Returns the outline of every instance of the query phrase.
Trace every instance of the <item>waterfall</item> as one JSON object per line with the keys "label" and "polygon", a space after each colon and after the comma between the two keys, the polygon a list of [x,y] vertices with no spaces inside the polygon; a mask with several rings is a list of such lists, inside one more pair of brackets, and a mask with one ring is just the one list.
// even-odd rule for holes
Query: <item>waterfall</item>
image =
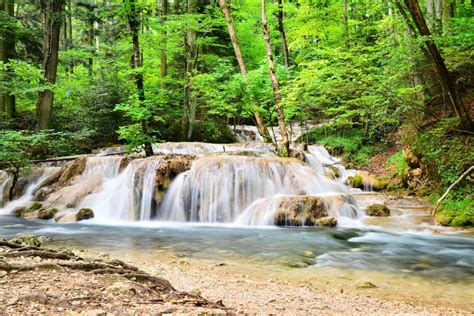
{"label": "waterfall", "polygon": [[308,153],[306,154],[306,158],[308,162],[318,173],[323,174],[330,171],[329,166],[331,166],[337,169],[340,176],[336,179],[341,182],[346,182],[347,178],[356,174],[356,170],[347,170],[342,164],[341,160],[335,157],[331,156],[327,150],[322,146],[310,145],[312,146],[308,146]]}
{"label": "waterfall", "polygon": [[[87,173],[89,163],[94,165],[89,172],[91,175],[100,170],[106,171],[102,175],[102,185],[93,193],[88,195],[80,202],[79,207],[90,208],[94,210],[97,218],[102,219],[141,220],[150,220],[152,216],[152,210],[155,185],[154,180],[157,168],[162,158],[151,157],[153,159],[138,159],[131,161],[123,171],[119,173],[121,157],[95,157],[88,159],[84,173],[88,176]],[[103,161],[100,163],[94,163],[97,161]],[[103,162],[108,160],[109,164]]]}
{"label": "waterfall", "polygon": [[10,178],[7,172],[0,170],[0,205],[4,205],[3,204],[6,200],[8,195],[7,190],[7,185],[10,181]]}
{"label": "waterfall", "polygon": [[[0,209],[0,214],[8,214],[12,212],[15,208],[24,206],[29,202],[33,200],[34,193],[42,184],[49,176],[60,168],[54,167],[46,167],[41,169],[41,174],[39,178],[32,182],[27,186],[26,190],[23,195],[19,198],[6,204],[3,208]],[[7,179],[7,184],[9,181]]]}
{"label": "waterfall", "polygon": [[[296,160],[290,159],[264,158],[237,156],[208,156],[195,161],[190,170],[178,176],[170,187],[160,208],[158,218],[162,220],[173,221],[212,222],[221,222],[228,223],[235,222],[255,201],[261,201],[265,204],[272,203],[270,198],[276,195],[308,195],[349,194],[348,188],[340,183],[332,181]],[[272,211],[264,212],[268,215]]]}

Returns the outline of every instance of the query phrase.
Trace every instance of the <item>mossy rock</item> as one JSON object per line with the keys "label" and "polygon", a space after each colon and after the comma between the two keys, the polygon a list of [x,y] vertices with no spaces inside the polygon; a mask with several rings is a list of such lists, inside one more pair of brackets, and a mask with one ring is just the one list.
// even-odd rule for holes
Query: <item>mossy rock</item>
{"label": "mossy rock", "polygon": [[354,175],[356,176],[350,176],[347,178],[347,182],[351,187],[356,188],[363,188],[363,180],[362,176],[358,175]]}
{"label": "mossy rock", "polygon": [[78,212],[75,216],[77,221],[87,220],[90,219],[94,218],[94,213],[92,209],[88,208],[83,208],[78,211]]}
{"label": "mossy rock", "polygon": [[9,241],[11,243],[23,246],[24,247],[39,247],[41,246],[41,242],[39,238],[37,236],[31,235],[24,235],[15,238]]}
{"label": "mossy rock", "polygon": [[324,217],[316,220],[316,226],[330,227],[334,227],[338,225],[337,224],[338,222],[336,217],[330,216],[328,217]]}
{"label": "mossy rock", "polygon": [[48,220],[54,218],[54,217],[58,211],[56,208],[51,208],[47,209],[41,209],[38,213],[38,218],[44,220]]}
{"label": "mossy rock", "polygon": [[29,213],[35,212],[36,211],[42,208],[42,204],[39,202],[34,202],[28,207],[21,207],[15,208],[12,212],[15,216],[20,217],[24,217]]}
{"label": "mossy rock", "polygon": [[383,177],[378,177],[380,178],[375,178],[374,183],[373,181],[372,188],[376,191],[380,191],[384,190],[388,187],[389,183],[388,179]]}
{"label": "mossy rock", "polygon": [[33,211],[38,210],[42,208],[42,204],[40,202],[36,202],[36,200],[28,209],[28,211]]}
{"label": "mossy rock", "polygon": [[17,217],[24,217],[24,216],[26,213],[27,208],[25,207],[18,207],[14,209],[13,209],[12,213]]}
{"label": "mossy rock", "polygon": [[464,211],[458,210],[460,211],[448,210],[441,210],[435,214],[435,219],[437,223],[443,226],[464,227],[474,227],[474,211],[470,210]]}
{"label": "mossy rock", "polygon": [[340,175],[340,171],[337,167],[333,166],[328,166],[328,167],[334,174],[336,178],[338,178],[342,175]]}
{"label": "mossy rock", "polygon": [[367,209],[365,211],[366,215],[370,216],[381,217],[386,217],[390,215],[390,209],[386,206],[382,204],[374,204],[367,207]]}

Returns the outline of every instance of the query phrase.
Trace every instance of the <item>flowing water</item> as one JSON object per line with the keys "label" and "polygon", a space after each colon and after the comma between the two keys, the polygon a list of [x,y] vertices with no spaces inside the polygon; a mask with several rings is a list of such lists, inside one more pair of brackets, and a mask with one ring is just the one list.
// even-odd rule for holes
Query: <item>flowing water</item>
{"label": "flowing water", "polygon": [[[397,280],[400,293],[410,284],[431,284],[444,298],[451,299],[452,287],[457,288],[454,297],[464,300],[469,297],[474,279],[474,234],[435,226],[429,213],[432,208],[414,199],[404,199],[350,189],[343,183],[354,171],[345,169],[337,158],[333,157],[321,146],[309,146],[305,156],[306,163],[293,159],[277,159],[272,145],[253,142],[245,144],[169,143],[153,145],[156,156],[145,159],[135,159],[125,164],[123,156],[108,156],[108,151],[102,151],[96,156],[88,157],[84,172],[67,186],[52,194],[47,201],[70,208],[89,207],[95,211],[95,219],[81,223],[61,224],[50,221],[28,221],[7,215],[0,216],[0,236],[10,237],[27,233],[52,237],[51,245],[91,248],[107,251],[138,251],[142,256],[164,252],[181,253],[191,258],[221,262],[242,263],[280,274],[297,272],[300,279],[323,278],[328,275],[338,278],[350,278],[349,273],[362,274],[386,284],[392,279]],[[275,213],[281,200],[294,195],[316,196],[327,205],[329,215],[337,216],[338,228],[302,227],[277,228],[273,226]],[[197,155],[190,169],[178,175],[172,182],[160,204],[156,202],[155,176],[163,161],[163,155],[188,154]],[[0,214],[6,214],[33,199],[33,194],[56,168],[44,168],[42,176],[28,186],[23,196],[0,209]],[[363,215],[363,208],[373,203],[384,203],[390,206],[393,215],[387,218],[370,218]],[[339,176],[332,180],[324,175],[335,167]],[[0,187],[4,192],[8,179],[0,174]]]}

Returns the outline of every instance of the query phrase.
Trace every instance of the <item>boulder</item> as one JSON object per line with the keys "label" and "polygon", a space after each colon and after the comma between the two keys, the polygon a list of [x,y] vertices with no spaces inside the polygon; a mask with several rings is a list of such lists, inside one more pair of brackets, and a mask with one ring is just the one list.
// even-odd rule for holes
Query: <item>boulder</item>
{"label": "boulder", "polygon": [[332,216],[327,216],[329,217],[324,217],[316,220],[316,226],[330,227],[334,227],[337,226],[337,218]]}
{"label": "boulder", "polygon": [[54,217],[58,211],[56,208],[50,208],[48,209],[43,209],[39,210],[38,214],[38,218],[44,220],[48,220],[54,218]]}
{"label": "boulder", "polygon": [[39,238],[37,236],[31,235],[23,235],[10,240],[9,242],[15,244],[20,245],[24,247],[39,247],[41,246],[41,242]]}
{"label": "boulder", "polygon": [[315,226],[318,219],[327,216],[327,207],[325,202],[321,198],[314,196],[283,196],[278,203],[277,210],[274,217],[275,224],[279,226]]}
{"label": "boulder", "polygon": [[382,204],[374,204],[367,207],[365,211],[366,215],[371,216],[382,217],[386,217],[390,215],[390,209],[386,206]]}
{"label": "boulder", "polygon": [[82,208],[76,213],[75,217],[77,221],[87,220],[90,219],[94,218],[94,213],[92,209],[86,208]]}

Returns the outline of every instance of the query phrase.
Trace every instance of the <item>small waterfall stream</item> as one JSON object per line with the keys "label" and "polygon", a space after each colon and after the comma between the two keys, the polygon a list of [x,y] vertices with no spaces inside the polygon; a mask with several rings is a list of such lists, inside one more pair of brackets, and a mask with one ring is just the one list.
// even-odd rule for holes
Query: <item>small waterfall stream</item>
{"label": "small waterfall stream", "polygon": [[[159,211],[159,219],[168,221],[213,222],[231,223],[236,221],[243,224],[273,225],[272,215],[275,211],[273,199],[281,195],[317,195],[326,201],[330,205],[334,204],[334,198],[328,198],[324,196],[344,195],[350,192],[345,185],[332,181],[296,160],[273,158],[261,158],[238,156],[211,156],[202,158],[194,162],[190,170],[178,176],[169,189]],[[351,212],[344,213],[333,211],[329,215],[357,217],[357,213]],[[356,209],[355,202],[351,201],[352,205],[347,208]],[[347,204],[345,200],[340,204]]]}

